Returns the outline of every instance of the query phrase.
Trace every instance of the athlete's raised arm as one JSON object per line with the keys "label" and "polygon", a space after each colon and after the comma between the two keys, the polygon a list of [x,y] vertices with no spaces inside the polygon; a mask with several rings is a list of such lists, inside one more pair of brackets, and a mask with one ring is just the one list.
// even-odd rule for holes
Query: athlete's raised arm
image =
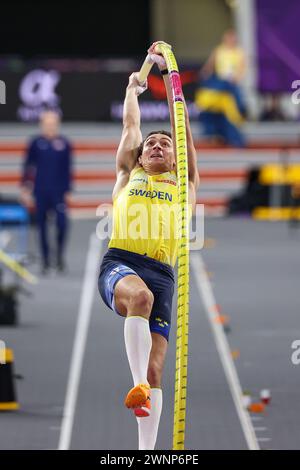
{"label": "athlete's raised arm", "polygon": [[116,157],[116,170],[117,180],[113,192],[113,197],[115,197],[120,190],[128,181],[130,173],[136,165],[137,157],[137,149],[142,141],[142,136],[140,128],[140,111],[138,101],[138,96],[146,87],[141,87],[137,79],[137,74],[134,73],[130,75],[125,97],[123,111],[123,129],[121,138]]}

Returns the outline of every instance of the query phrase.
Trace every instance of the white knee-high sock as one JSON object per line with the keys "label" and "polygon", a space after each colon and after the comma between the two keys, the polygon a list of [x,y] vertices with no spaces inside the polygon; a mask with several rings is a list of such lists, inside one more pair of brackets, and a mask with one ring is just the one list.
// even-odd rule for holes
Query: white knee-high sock
{"label": "white knee-high sock", "polygon": [[157,388],[151,388],[151,413],[149,417],[137,418],[138,425],[139,443],[139,450],[154,450],[156,442],[158,430],[162,408],[163,399],[162,390]]}
{"label": "white knee-high sock", "polygon": [[125,343],[127,355],[135,387],[138,383],[148,383],[147,379],[147,375],[149,360],[152,344],[152,339],[149,326],[149,321],[142,317],[135,316],[131,316],[125,319],[124,332]]}

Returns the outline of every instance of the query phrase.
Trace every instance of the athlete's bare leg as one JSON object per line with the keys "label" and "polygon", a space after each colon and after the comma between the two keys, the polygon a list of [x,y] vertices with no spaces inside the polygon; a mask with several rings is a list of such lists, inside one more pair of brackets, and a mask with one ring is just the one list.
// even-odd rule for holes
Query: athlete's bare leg
{"label": "athlete's bare leg", "polygon": [[141,278],[136,275],[128,275],[120,280],[116,285],[114,292],[114,299],[116,307],[119,313],[125,317],[134,316],[141,316],[148,320],[150,316],[154,298],[152,293]]}
{"label": "athlete's bare leg", "polygon": [[168,346],[168,343],[165,337],[157,333],[151,333],[152,339],[152,346],[149,363],[148,369],[148,373],[147,377],[151,388],[161,388],[161,382],[163,370],[164,365]]}

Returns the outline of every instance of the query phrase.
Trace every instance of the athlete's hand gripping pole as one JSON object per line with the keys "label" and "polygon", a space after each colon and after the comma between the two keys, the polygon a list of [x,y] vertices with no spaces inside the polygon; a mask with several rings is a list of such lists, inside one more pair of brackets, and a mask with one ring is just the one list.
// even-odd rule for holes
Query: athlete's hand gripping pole
{"label": "athlete's hand gripping pole", "polygon": [[145,59],[143,64],[138,74],[137,78],[141,86],[145,83],[154,63],[155,63],[161,68],[166,68],[166,63],[164,58],[162,54],[160,45],[164,45],[165,47],[169,47],[171,50],[171,45],[168,44],[162,41],[156,41],[148,50],[148,54]]}

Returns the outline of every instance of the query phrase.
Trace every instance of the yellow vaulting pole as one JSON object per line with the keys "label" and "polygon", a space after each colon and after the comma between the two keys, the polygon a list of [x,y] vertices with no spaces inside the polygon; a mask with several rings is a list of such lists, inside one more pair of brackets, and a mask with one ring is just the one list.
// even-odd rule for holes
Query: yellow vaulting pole
{"label": "yellow vaulting pole", "polygon": [[[176,60],[170,46],[163,44],[157,44],[156,48],[156,52],[162,54],[166,62],[173,95],[173,102],[175,129],[177,162],[178,192],[178,197],[180,206],[179,217],[179,228],[180,234],[178,252],[178,287],[177,320],[176,363],[175,386],[174,409],[173,446],[173,450],[183,450],[185,442],[186,405],[187,387],[188,345],[189,303],[189,229],[188,206],[188,177],[187,154],[185,115],[180,77]],[[148,58],[146,58],[139,76],[143,81],[147,78],[147,74],[151,69]]]}

